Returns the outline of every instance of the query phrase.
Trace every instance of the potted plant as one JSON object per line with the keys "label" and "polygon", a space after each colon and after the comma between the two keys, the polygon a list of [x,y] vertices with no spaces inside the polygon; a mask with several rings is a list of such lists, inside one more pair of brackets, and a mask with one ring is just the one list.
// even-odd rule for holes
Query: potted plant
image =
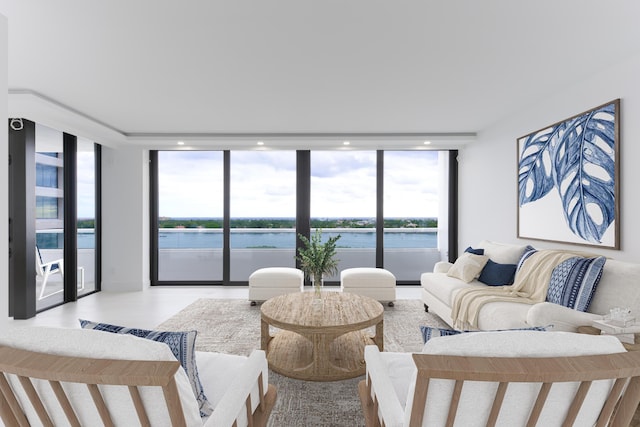
{"label": "potted plant", "polygon": [[332,275],[336,273],[338,269],[338,260],[333,257],[336,255],[336,242],[340,239],[341,235],[329,238],[326,243],[322,244],[322,233],[321,229],[316,229],[316,232],[309,239],[299,233],[299,237],[304,246],[299,248],[297,258],[300,262],[300,269],[312,280],[316,296],[320,298],[320,292],[323,285],[323,275]]}

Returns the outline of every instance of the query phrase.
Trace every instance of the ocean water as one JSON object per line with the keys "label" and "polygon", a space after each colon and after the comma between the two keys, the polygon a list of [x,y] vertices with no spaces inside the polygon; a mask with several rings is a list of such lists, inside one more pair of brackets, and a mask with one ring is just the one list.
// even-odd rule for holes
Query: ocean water
{"label": "ocean water", "polygon": [[[222,232],[218,230],[214,231],[209,230],[195,231],[160,230],[158,237],[159,247],[163,249],[178,248],[221,248],[223,240]],[[241,231],[235,230],[231,232],[230,245],[232,249],[253,248],[295,248],[295,231]],[[394,232],[385,233],[384,240],[384,248],[437,248],[437,231],[432,231],[419,232],[415,231],[407,232]],[[376,248],[376,233],[372,231],[344,231],[334,232],[326,230],[322,233],[325,239],[340,234],[341,238],[337,242],[338,248]]]}
{"label": "ocean water", "polygon": [[[223,239],[222,230],[200,229],[162,229],[158,235],[159,249],[221,248]],[[249,231],[239,230],[231,230],[231,249],[256,248],[295,248],[295,230],[282,230],[274,231],[253,229]],[[399,231],[385,232],[384,239],[384,248],[437,248],[437,230],[411,230],[409,231]],[[367,230],[349,231],[342,230],[338,231],[323,230],[323,238],[330,238],[340,233],[341,237],[337,243],[339,248],[375,248],[376,238],[376,232]],[[38,244],[43,249],[61,248],[62,233],[38,233]],[[95,237],[93,233],[78,233],[78,248],[83,249],[95,247]]]}

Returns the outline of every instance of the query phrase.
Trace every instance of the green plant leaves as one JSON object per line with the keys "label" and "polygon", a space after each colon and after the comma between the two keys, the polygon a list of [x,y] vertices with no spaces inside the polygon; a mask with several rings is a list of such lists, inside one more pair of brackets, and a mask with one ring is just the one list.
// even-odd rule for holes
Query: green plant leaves
{"label": "green plant leaves", "polygon": [[321,277],[325,275],[332,275],[337,273],[339,260],[334,258],[337,253],[336,247],[336,242],[340,239],[341,235],[329,238],[326,243],[322,244],[322,233],[321,229],[316,229],[316,232],[309,239],[299,233],[298,235],[304,246],[298,250],[298,254],[296,258],[300,261],[300,267],[308,277]]}

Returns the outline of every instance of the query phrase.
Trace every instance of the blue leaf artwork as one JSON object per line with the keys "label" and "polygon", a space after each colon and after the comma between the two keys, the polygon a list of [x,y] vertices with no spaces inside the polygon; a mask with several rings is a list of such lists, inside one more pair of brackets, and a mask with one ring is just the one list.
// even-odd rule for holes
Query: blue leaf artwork
{"label": "blue leaf artwork", "polygon": [[572,233],[590,243],[599,244],[608,228],[615,219],[616,141],[616,101],[524,137],[519,156],[518,173],[518,189],[519,207],[537,201],[555,189],[560,197],[565,221]]}

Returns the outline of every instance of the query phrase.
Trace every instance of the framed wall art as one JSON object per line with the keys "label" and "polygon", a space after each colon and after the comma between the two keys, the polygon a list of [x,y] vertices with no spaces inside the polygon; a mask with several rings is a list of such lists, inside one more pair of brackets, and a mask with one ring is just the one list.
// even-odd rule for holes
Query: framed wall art
{"label": "framed wall art", "polygon": [[612,101],[517,139],[518,199],[518,237],[615,249],[619,249],[619,209],[620,99]]}

